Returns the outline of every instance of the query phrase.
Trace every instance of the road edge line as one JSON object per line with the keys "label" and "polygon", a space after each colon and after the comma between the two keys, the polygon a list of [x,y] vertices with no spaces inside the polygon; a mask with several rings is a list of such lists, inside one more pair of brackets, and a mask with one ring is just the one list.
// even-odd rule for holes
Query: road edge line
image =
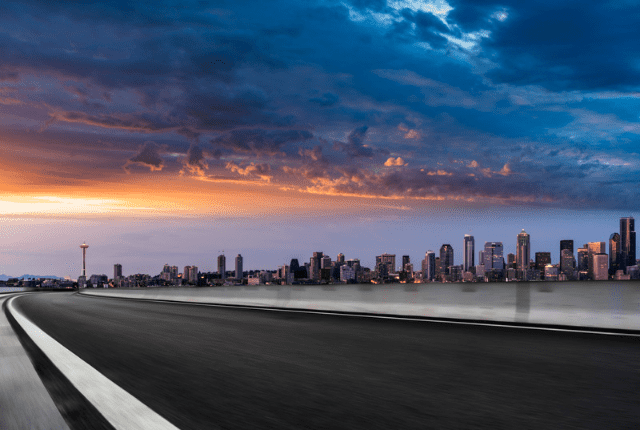
{"label": "road edge line", "polygon": [[7,310],[34,343],[53,364],[69,381],[100,413],[114,428],[124,430],[137,429],[179,430],[175,426],[155,412],[55,340],[32,322],[15,307],[13,301],[18,297],[13,297],[7,300]]}

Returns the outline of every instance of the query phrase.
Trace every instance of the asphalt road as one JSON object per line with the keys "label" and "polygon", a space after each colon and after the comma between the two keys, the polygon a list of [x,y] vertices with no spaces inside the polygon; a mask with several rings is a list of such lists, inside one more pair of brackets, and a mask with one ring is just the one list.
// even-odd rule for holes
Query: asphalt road
{"label": "asphalt road", "polygon": [[61,293],[23,296],[16,300],[17,307],[56,340],[181,429],[243,428],[315,429],[504,428],[593,428],[637,429],[640,425],[640,338],[433,323],[417,321],[401,321],[144,302]]}

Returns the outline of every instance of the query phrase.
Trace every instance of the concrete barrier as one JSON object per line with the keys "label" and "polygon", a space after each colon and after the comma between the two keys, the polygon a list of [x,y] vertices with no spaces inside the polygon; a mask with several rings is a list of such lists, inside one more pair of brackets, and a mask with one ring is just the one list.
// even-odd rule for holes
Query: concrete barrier
{"label": "concrete barrier", "polygon": [[249,286],[189,288],[88,289],[81,290],[82,294],[129,298],[287,308],[459,319],[632,330],[640,330],[640,282],[628,281],[602,281],[598,282],[541,282],[523,283],[393,284],[374,285],[366,284],[338,285]]}

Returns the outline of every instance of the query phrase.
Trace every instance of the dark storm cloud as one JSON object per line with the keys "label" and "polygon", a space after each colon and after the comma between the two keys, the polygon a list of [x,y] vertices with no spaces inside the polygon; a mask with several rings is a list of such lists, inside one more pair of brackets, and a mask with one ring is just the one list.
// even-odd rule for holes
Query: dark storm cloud
{"label": "dark storm cloud", "polygon": [[135,156],[128,160],[124,167],[128,171],[130,164],[139,164],[148,167],[152,171],[159,171],[163,169],[165,165],[164,161],[160,154],[162,147],[154,142],[150,141],[146,141],[139,149],[139,151]]}
{"label": "dark storm cloud", "polygon": [[[617,1],[572,1],[512,2],[474,1],[470,2],[451,2],[454,9],[450,14],[451,21],[470,31],[482,28],[492,31],[491,36],[482,43],[492,61],[497,62],[498,68],[490,72],[488,76],[497,81],[520,85],[537,84],[553,90],[584,89],[636,88],[640,77],[640,46],[636,43],[638,26],[640,22],[640,9],[632,3]],[[490,16],[502,10],[506,11],[506,17],[502,23]]]}
{"label": "dark storm cloud", "polygon": [[368,126],[363,126],[353,130],[349,135],[346,143],[338,141],[334,142],[334,149],[344,152],[352,157],[373,157],[373,149],[364,145]]}
{"label": "dark storm cloud", "polygon": [[236,153],[274,156],[283,153],[284,146],[291,143],[298,143],[306,141],[313,137],[312,133],[304,130],[273,130],[251,129],[243,129],[241,130],[235,130],[211,140],[212,147],[230,150]]}

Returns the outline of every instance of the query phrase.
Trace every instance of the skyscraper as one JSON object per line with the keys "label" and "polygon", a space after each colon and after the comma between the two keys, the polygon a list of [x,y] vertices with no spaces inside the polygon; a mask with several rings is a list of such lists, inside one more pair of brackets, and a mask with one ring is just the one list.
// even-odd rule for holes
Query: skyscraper
{"label": "skyscraper", "polygon": [[610,235],[609,242],[609,275],[615,275],[615,272],[620,269],[621,251],[621,235],[615,232]]}
{"label": "skyscraper", "polygon": [[584,244],[582,248],[578,248],[577,253],[577,268],[579,272],[588,272],[588,244]]}
{"label": "skyscraper", "polygon": [[536,270],[542,271],[540,272],[544,274],[545,268],[546,266],[551,264],[551,253],[549,252],[536,252],[535,255],[535,264]]}
{"label": "skyscraper", "polygon": [[243,257],[239,253],[236,257],[235,262],[235,278],[238,279],[242,279],[243,277]]}
{"label": "skyscraper", "polygon": [[560,267],[561,271],[564,275],[566,280],[574,280],[574,272],[576,264],[575,259],[571,250],[567,248],[561,251],[560,263]]}
{"label": "skyscraper", "polygon": [[518,279],[526,280],[526,274],[529,267],[530,255],[530,235],[523,229],[517,236],[516,263],[518,274]]}
{"label": "skyscraper", "polygon": [[226,258],[224,254],[222,254],[218,256],[218,272],[220,276],[220,279],[226,279]]}
{"label": "skyscraper", "polygon": [[424,266],[424,279],[430,281],[434,280],[436,273],[436,259],[434,251],[428,250],[425,255]]}
{"label": "skyscraper", "polygon": [[636,234],[634,226],[634,217],[625,217],[620,219],[620,269],[627,271],[627,267],[636,265]]}
{"label": "skyscraper", "polygon": [[343,253],[340,253],[337,255],[336,262],[339,265],[341,265],[345,263],[345,257]]}
{"label": "skyscraper", "polygon": [[441,274],[445,275],[449,275],[450,271],[449,272],[449,267],[454,265],[454,252],[452,246],[449,244],[443,244],[440,249],[440,258]]}
{"label": "skyscraper", "polygon": [[587,244],[588,248],[588,275],[591,280],[595,279],[594,275],[594,256],[598,254],[606,254],[606,242],[591,242]]}
{"label": "skyscraper", "polygon": [[320,281],[321,267],[321,261],[323,256],[323,252],[314,252],[310,260],[309,275],[311,280],[318,282]]}
{"label": "skyscraper", "polygon": [[484,261],[483,263],[486,271],[493,269],[502,271],[504,268],[503,250],[503,246],[502,242],[485,242],[484,251]]}
{"label": "skyscraper", "polygon": [[410,256],[408,255],[403,255],[402,258],[402,265],[401,270],[403,270],[404,271],[407,264],[410,264]]}
{"label": "skyscraper", "polygon": [[475,260],[474,262],[475,252],[475,244],[474,237],[465,233],[463,245],[463,270],[466,272],[470,271],[471,267],[475,266]]}
{"label": "skyscraper", "polygon": [[564,263],[568,263],[571,261],[569,257],[565,252],[563,255],[563,251],[568,250],[570,255],[573,257],[574,249],[574,244],[573,240],[560,240],[560,271],[565,274],[566,278],[570,278],[568,274],[573,272],[575,268],[575,261],[571,268],[567,267],[567,268],[564,267]]}
{"label": "skyscraper", "polygon": [[120,264],[114,264],[114,274],[113,279],[116,280],[122,277],[122,265]]}
{"label": "skyscraper", "polygon": [[606,254],[603,253],[593,254],[593,275],[592,280],[608,280],[608,259]]}
{"label": "skyscraper", "polygon": [[564,249],[569,249],[572,255],[574,252],[574,241],[572,240],[561,240],[560,243],[560,252],[561,254]]}
{"label": "skyscraper", "polygon": [[396,271],[395,254],[389,254],[385,253],[379,256],[376,256],[376,265],[377,269],[381,264],[387,267],[382,271],[386,271],[387,274],[395,273]]}

